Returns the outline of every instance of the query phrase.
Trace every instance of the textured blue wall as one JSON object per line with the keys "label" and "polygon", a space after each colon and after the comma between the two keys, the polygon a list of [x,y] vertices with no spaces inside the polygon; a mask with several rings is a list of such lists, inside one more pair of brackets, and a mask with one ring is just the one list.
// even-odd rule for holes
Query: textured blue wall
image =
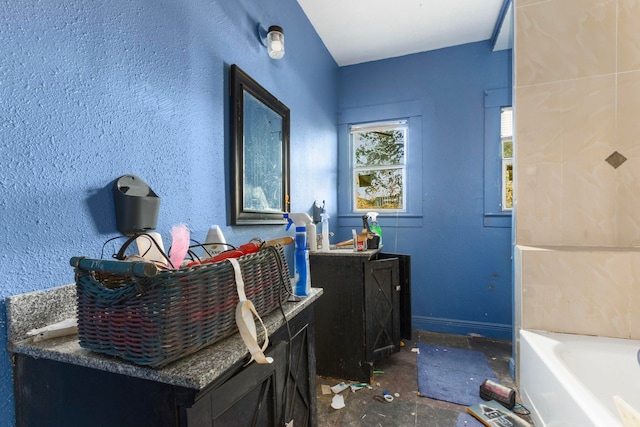
{"label": "textured blue wall", "polygon": [[[337,194],[346,188],[337,181],[337,128],[338,92],[341,110],[393,104],[420,104],[422,126],[419,156],[422,170],[418,214],[405,219],[381,218],[387,250],[412,254],[414,326],[421,329],[502,337],[511,326],[511,289],[510,228],[483,227],[483,91],[511,86],[510,52],[493,53],[485,42],[338,69],[295,0],[191,0],[173,1],[115,0],[108,2],[77,0],[39,2],[16,0],[3,4],[0,29],[0,201],[0,397],[0,425],[12,425],[13,413],[11,369],[7,352],[4,297],[57,286],[74,281],[68,258],[77,255],[99,256],[103,242],[117,235],[111,192],[112,181],[130,172],[144,179],[162,199],[157,229],[166,237],[172,224],[187,223],[196,237],[205,235],[210,224],[220,224],[229,242],[241,243],[254,236],[271,237],[283,234],[281,227],[227,227],[229,144],[228,68],[235,62],[291,108],[291,210],[307,211],[314,200],[326,200],[333,223],[338,221]],[[287,52],[283,61],[271,61],[256,36],[257,22],[284,26]],[[346,217],[349,222],[339,229],[337,239],[349,237],[358,220]]]}
{"label": "textured blue wall", "polygon": [[[5,297],[73,282],[69,258],[78,255],[99,257],[103,242],[117,235],[111,189],[114,179],[131,172],[146,181],[162,199],[157,228],[168,240],[168,232],[174,224],[187,223],[195,238],[203,239],[210,225],[219,223],[230,243],[243,243],[255,236],[266,238],[284,234],[284,227],[227,227],[229,173],[229,65],[236,63],[291,109],[291,210],[308,211],[314,200],[325,200],[330,213],[335,217],[337,176],[336,120],[338,68],[295,0],[111,0],[106,2],[90,0],[14,0],[3,3],[0,19],[0,219],[0,402],[0,425],[12,425],[13,412],[11,369],[6,348]],[[287,53],[281,61],[270,60],[257,36],[257,23],[284,26]]]}
{"label": "textured blue wall", "polygon": [[[354,116],[378,120],[392,107],[397,110],[396,114],[421,114],[421,138],[409,139],[408,156],[421,156],[411,160],[422,165],[421,182],[408,181],[411,211],[404,215],[380,217],[385,251],[410,254],[412,258],[412,304],[414,328],[433,331],[463,334],[476,334],[497,338],[510,339],[512,318],[511,228],[484,227],[484,144],[485,90],[511,88],[511,51],[492,52],[489,42],[480,42],[386,60],[339,68],[339,117]],[[341,154],[339,188],[340,238],[349,239],[351,228],[360,228],[357,218],[349,215],[345,194],[349,188],[349,173],[343,174],[344,160]],[[340,133],[348,132],[347,125],[339,125]],[[339,141],[345,140],[341,133]]]}

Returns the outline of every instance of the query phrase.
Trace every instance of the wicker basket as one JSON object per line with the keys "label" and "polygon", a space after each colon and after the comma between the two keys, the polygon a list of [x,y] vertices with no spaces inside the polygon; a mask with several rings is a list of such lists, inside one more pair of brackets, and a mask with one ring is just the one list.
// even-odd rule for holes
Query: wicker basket
{"label": "wicker basket", "polygon": [[[97,352],[119,357],[136,364],[154,367],[162,366],[199,350],[236,332],[235,311],[238,301],[234,271],[230,262],[226,261],[173,270],[161,270],[155,275],[144,270],[142,263],[73,258],[71,264],[75,267],[78,307],[78,332],[80,346]],[[268,314],[288,298],[291,291],[288,266],[281,246],[265,248],[256,253],[237,258],[242,270],[246,295],[261,316]]]}

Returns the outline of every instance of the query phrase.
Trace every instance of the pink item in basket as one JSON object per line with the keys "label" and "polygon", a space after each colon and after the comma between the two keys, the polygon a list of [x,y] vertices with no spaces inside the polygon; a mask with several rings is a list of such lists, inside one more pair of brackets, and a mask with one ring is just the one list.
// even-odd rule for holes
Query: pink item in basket
{"label": "pink item in basket", "polygon": [[185,258],[189,248],[190,240],[190,232],[186,225],[180,224],[173,227],[171,230],[172,241],[169,258],[173,268],[178,269],[180,268]]}

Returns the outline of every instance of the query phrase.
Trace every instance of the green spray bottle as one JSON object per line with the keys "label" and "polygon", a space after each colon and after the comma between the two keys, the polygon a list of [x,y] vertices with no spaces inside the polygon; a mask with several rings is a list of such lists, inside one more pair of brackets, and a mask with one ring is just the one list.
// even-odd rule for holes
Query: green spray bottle
{"label": "green spray bottle", "polygon": [[377,221],[378,212],[368,212],[366,215],[370,218],[371,218],[372,223],[370,227],[371,231],[379,236],[379,245],[382,245],[382,230],[380,226]]}

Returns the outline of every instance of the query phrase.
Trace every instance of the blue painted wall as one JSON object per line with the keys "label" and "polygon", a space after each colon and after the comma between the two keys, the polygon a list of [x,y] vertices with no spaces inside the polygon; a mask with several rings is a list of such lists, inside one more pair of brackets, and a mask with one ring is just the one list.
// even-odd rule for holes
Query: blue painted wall
{"label": "blue painted wall", "polygon": [[[228,69],[232,63],[240,66],[291,109],[291,210],[308,211],[314,200],[325,200],[331,216],[336,216],[337,157],[336,130],[338,68],[295,0],[113,0],[107,1],[81,0],[14,0],[2,3],[0,23],[0,219],[0,426],[13,425],[11,366],[6,348],[5,297],[73,282],[69,258],[78,255],[99,257],[103,242],[117,235],[111,189],[114,179],[131,172],[145,180],[162,199],[157,228],[167,242],[169,230],[174,224],[187,223],[195,237],[203,240],[210,225],[220,224],[229,242],[241,244],[256,236],[267,238],[284,234],[284,226],[227,227],[229,144]],[[284,26],[287,53],[281,61],[270,60],[257,36],[257,22]]]}
{"label": "blue painted wall", "polygon": [[[280,226],[228,227],[229,141],[228,68],[236,63],[291,108],[291,211],[308,211],[314,200],[325,200],[337,235],[334,241],[350,238],[350,229],[362,226],[358,217],[349,215],[343,202],[346,182],[338,181],[339,149],[346,118],[393,112],[410,115],[420,129],[417,148],[409,156],[420,172],[410,184],[411,210],[400,217],[382,217],[386,250],[412,254],[414,327],[427,330],[510,338],[511,308],[510,229],[483,226],[484,91],[511,87],[511,52],[492,52],[486,42],[341,68],[337,67],[295,0],[181,0],[47,1],[14,0],[3,5],[0,32],[0,219],[0,408],[0,425],[12,425],[13,411],[11,368],[6,346],[5,297],[73,282],[69,258],[78,255],[99,257],[103,242],[117,235],[110,185],[121,175],[134,173],[146,181],[162,199],[157,229],[168,239],[168,230],[177,223],[187,223],[195,236],[204,236],[210,224],[220,224],[229,242],[242,243],[256,235],[267,239],[284,233]],[[287,52],[282,61],[271,61],[256,36],[257,22],[284,26]]]}
{"label": "blue painted wall", "polygon": [[385,251],[410,254],[412,258],[412,304],[414,329],[461,334],[474,334],[503,339],[511,339],[512,312],[511,233],[508,220],[505,227],[485,227],[484,187],[485,115],[485,92],[511,87],[511,51],[492,52],[488,41],[396,58],[339,68],[339,148],[340,152],[339,205],[339,238],[350,239],[351,228],[361,229],[361,220],[350,213],[348,160],[346,161],[348,124],[354,120],[377,120],[410,116],[419,126],[419,132],[410,133],[407,157],[423,172],[408,179],[409,210],[406,214],[379,217],[382,226]]}

